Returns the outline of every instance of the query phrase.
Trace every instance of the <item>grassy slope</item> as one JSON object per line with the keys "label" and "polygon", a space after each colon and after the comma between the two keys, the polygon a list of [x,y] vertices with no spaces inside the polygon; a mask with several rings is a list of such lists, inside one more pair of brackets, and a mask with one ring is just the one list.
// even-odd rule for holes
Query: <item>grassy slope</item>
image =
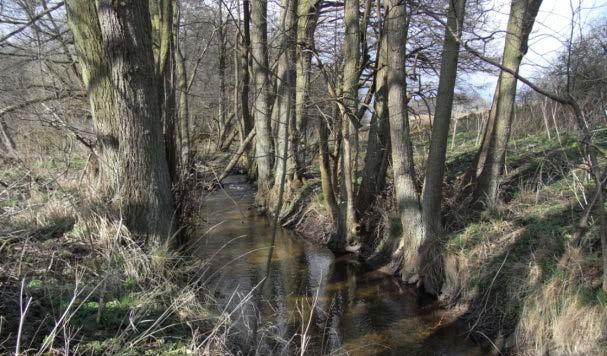
{"label": "grassy slope", "polygon": [[[581,168],[577,142],[569,137],[563,137],[561,145],[556,139],[549,140],[543,133],[527,135],[513,140],[507,158],[507,170],[502,188],[505,203],[495,211],[476,213],[454,206],[447,207],[447,221],[451,229],[446,248],[445,267],[447,280],[442,297],[452,305],[463,305],[467,311],[463,316],[469,323],[472,332],[481,338],[488,337],[516,352],[527,353],[541,353],[548,351],[559,353],[588,354],[607,352],[607,297],[600,287],[601,268],[598,237],[594,226],[587,234],[581,248],[575,249],[566,247],[581,213],[581,201],[591,198],[585,191],[592,185]],[[456,179],[469,165],[476,150],[473,133],[458,134],[455,149],[449,151],[447,181],[456,185]],[[598,137],[601,147],[605,147],[605,138]]]}

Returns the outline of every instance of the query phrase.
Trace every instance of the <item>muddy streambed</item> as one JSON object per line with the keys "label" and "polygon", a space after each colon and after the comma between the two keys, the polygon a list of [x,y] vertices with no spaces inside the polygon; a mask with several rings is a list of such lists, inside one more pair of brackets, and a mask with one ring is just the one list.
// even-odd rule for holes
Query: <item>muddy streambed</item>
{"label": "muddy streambed", "polygon": [[367,270],[352,256],[335,257],[329,249],[304,240],[287,230],[279,229],[269,275],[261,293],[251,292],[266,275],[266,265],[272,234],[271,222],[251,208],[255,192],[244,176],[235,175],[226,178],[223,189],[212,192],[205,198],[199,217],[205,221],[196,237],[195,248],[196,256],[210,261],[208,270],[204,272],[211,290],[233,320],[230,332],[232,339],[240,343],[245,351],[250,347],[262,354],[290,354],[299,351],[305,342],[306,354],[402,355],[483,355],[480,348],[466,337],[466,329],[445,322],[445,313],[431,303],[423,302],[412,289],[401,286],[393,277]]}

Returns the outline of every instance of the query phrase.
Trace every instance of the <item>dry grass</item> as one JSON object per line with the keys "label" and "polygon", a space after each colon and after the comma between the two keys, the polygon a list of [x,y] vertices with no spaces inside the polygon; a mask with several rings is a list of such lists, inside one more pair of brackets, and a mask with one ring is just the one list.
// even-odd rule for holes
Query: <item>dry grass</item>
{"label": "dry grass", "polygon": [[[0,181],[8,185],[0,187],[0,309],[0,353],[57,354],[240,354],[250,352],[253,345],[259,353],[275,352],[276,348],[304,353],[308,346],[307,317],[301,316],[302,329],[297,334],[288,335],[271,321],[272,317],[256,320],[257,326],[242,323],[243,309],[255,308],[251,301],[254,291],[235,291],[227,305],[217,300],[211,286],[201,279],[213,273],[213,261],[192,258],[188,250],[175,251],[166,246],[144,247],[133,238],[122,222],[120,212],[110,209],[107,204],[94,199],[86,185],[85,156],[73,156],[51,162],[38,158],[16,162],[0,161]],[[211,162],[203,167],[199,179],[211,178],[220,163]],[[186,194],[192,207],[201,203],[191,194]],[[197,188],[204,186],[203,182],[194,182]],[[255,342],[254,329],[259,342]]]}
{"label": "dry grass", "polygon": [[231,320],[198,279],[208,267],[206,261],[197,261],[163,246],[145,248],[135,241],[121,221],[120,214],[92,198],[81,180],[83,164],[71,156],[69,164],[58,161],[55,165],[39,159],[17,162],[1,162],[0,180],[9,186],[0,191],[0,317],[0,352],[51,353],[55,354],[132,352],[218,354],[230,353],[229,333]]}
{"label": "dry grass", "polygon": [[607,351],[607,299],[603,293],[596,291],[599,272],[596,267],[599,261],[587,256],[581,250],[573,249],[565,257],[557,275],[548,282],[538,286],[533,290],[525,301],[522,312],[521,319],[515,334],[517,348],[529,351],[538,354],[552,353],[576,355],[587,354],[599,354]]}
{"label": "dry grass", "polygon": [[[517,354],[602,354],[607,352],[607,297],[600,287],[602,271],[599,255],[596,227],[590,229],[581,248],[569,248],[567,243],[579,218],[584,203],[589,197],[584,194],[591,184],[588,178],[580,169],[576,143],[566,139],[562,147],[555,147],[556,143],[540,137],[530,136],[517,141],[510,153],[511,166],[504,185],[508,200],[495,210],[477,214],[457,211],[449,217],[457,230],[452,232],[446,246],[446,254],[443,259],[445,278],[441,299],[448,305],[466,309],[462,318],[468,322],[471,335],[483,341],[490,337],[498,348]],[[530,167],[527,162],[539,163]]]}

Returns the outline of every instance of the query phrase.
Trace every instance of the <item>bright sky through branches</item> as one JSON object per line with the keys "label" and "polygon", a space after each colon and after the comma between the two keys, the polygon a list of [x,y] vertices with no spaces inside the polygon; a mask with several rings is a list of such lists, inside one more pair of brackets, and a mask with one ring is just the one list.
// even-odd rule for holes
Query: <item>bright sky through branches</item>
{"label": "bright sky through branches", "polygon": [[[573,37],[578,37],[586,31],[591,24],[601,18],[607,17],[607,0],[544,0],[539,11],[529,42],[529,50],[521,67],[521,75],[532,78],[543,69],[551,65],[563,48],[570,35],[572,19],[575,25]],[[510,0],[491,0],[488,5],[491,10],[490,16],[494,22],[495,29],[506,29],[509,12]],[[472,74],[470,80],[475,85],[484,87],[478,91],[484,98],[490,100],[492,96],[499,71],[496,69],[493,76],[484,73]],[[496,36],[494,43],[495,53],[500,55],[503,48],[504,41],[503,36]],[[572,6],[576,13],[572,14]]]}

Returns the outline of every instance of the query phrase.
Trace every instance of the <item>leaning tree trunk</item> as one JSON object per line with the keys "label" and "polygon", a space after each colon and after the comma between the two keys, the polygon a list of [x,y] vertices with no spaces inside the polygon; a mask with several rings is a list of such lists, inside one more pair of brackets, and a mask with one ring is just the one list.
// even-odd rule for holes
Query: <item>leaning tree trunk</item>
{"label": "leaning tree trunk", "polygon": [[335,222],[339,219],[339,210],[333,185],[332,172],[329,156],[328,131],[327,123],[322,118],[318,125],[319,135],[319,164],[321,180],[321,185],[325,202],[332,221]]}
{"label": "leaning tree trunk", "polygon": [[449,1],[448,16],[443,47],[435,114],[433,123],[430,149],[427,162],[425,179],[422,196],[422,210],[425,236],[423,242],[427,245],[422,247],[418,258],[420,272],[426,291],[435,295],[439,292],[444,280],[444,274],[441,267],[443,263],[442,258],[433,258],[437,256],[441,257],[441,252],[438,248],[439,236],[442,232],[441,213],[442,192],[446,153],[449,133],[455,84],[459,57],[459,44],[458,39],[462,30],[466,0]]}
{"label": "leaning tree trunk", "polygon": [[433,235],[441,232],[441,210],[442,190],[447,144],[452,111],[452,107],[459,54],[459,43],[457,39],[462,30],[465,6],[465,0],[449,1],[448,17],[443,48],[436,106],[433,124],[430,150],[427,162],[425,180],[423,190],[423,214],[426,234]]}
{"label": "leaning tree trunk", "polygon": [[120,196],[120,204],[124,214],[127,227],[136,235],[147,238],[151,242],[156,243],[171,236],[174,226],[173,219],[174,209],[169,175],[162,133],[160,108],[158,104],[158,86],[153,59],[151,36],[152,30],[147,0],[133,0],[126,2],[116,2],[109,0],[99,0],[97,8],[101,32],[105,49],[106,60],[109,65],[115,106],[114,115],[119,118],[120,166],[121,179]]}
{"label": "leaning tree trunk", "polygon": [[99,187],[101,195],[111,196],[119,190],[119,168],[120,164],[119,149],[119,122],[114,110],[114,95],[107,61],[105,57],[104,46],[96,6],[94,0],[67,0],[66,5],[68,24],[73,36],[83,82],[88,94],[96,137],[95,151],[99,164]]}
{"label": "leaning tree trunk", "polygon": [[402,260],[401,277],[411,283],[416,281],[419,273],[417,263],[418,251],[424,237],[420,203],[415,180],[412,145],[411,141],[407,111],[406,80],[405,66],[408,23],[406,9],[406,5],[401,0],[388,0],[386,14],[386,36],[388,51],[388,103],[393,174],[396,201],[402,227],[402,237],[394,256]]}
{"label": "leaning tree trunk", "polygon": [[252,70],[254,78],[256,91],[253,109],[256,134],[256,140],[255,153],[258,172],[258,186],[261,192],[270,188],[272,183],[271,181],[273,162],[273,145],[271,129],[269,102],[271,87],[269,81],[268,71],[269,67],[267,43],[267,0],[253,0],[251,3],[251,21],[252,25],[251,34],[251,40]]}
{"label": "leaning tree trunk", "polygon": [[357,219],[354,194],[355,174],[353,170],[354,164],[352,154],[353,148],[351,144],[355,130],[350,121],[355,118],[350,117],[358,110],[358,89],[360,54],[359,7],[359,0],[345,0],[345,7],[344,20],[346,27],[343,48],[344,61],[342,91],[343,95],[343,106],[341,124],[342,136],[343,182],[344,182],[346,206],[345,212],[346,232],[346,239],[345,243],[349,245],[357,245],[360,233],[360,226]]}
{"label": "leaning tree trunk", "polygon": [[[499,182],[503,169],[506,151],[510,135],[517,87],[517,79],[513,73],[502,71],[500,75],[499,87],[496,91],[497,97],[495,101],[495,115],[493,132],[489,145],[488,153],[479,177],[475,193],[476,200],[482,201],[489,207],[495,206],[498,201]],[[502,61],[502,66],[517,74],[521,63],[521,62],[528,49],[527,44],[529,35],[531,31],[542,0],[512,0]]]}

